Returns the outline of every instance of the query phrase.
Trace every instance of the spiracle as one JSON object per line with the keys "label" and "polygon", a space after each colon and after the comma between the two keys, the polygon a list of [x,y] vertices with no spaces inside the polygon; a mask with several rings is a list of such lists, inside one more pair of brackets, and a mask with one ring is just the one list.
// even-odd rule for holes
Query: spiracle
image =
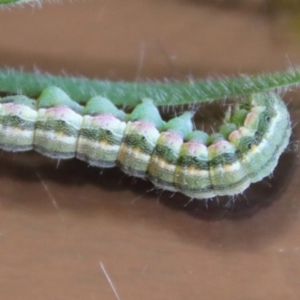
{"label": "spiracle", "polygon": [[193,130],[192,119],[193,113],[187,112],[166,122],[163,121],[157,108],[150,99],[145,99],[128,114],[119,109],[109,100],[100,96],[92,97],[84,107],[73,101],[62,89],[52,86],[45,89],[36,101],[23,95],[8,96],[0,99],[0,148],[6,151],[27,151],[33,149],[46,156],[57,159],[70,159],[75,157],[97,167],[110,168],[117,165],[128,175],[149,179],[158,188],[182,193],[196,199],[211,198],[215,196],[232,195],[241,193],[252,183],[259,181],[273,172],[280,156],[288,144],[291,133],[290,116],[284,103],[276,93],[265,93],[253,94],[227,112],[223,123],[220,127],[219,132],[209,135],[203,131]]}

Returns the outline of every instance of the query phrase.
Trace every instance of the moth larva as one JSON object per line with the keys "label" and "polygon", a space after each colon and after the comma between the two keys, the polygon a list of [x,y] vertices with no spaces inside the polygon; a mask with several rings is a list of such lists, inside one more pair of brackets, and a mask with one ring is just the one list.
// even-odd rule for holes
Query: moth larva
{"label": "moth larva", "polygon": [[258,181],[272,173],[281,154],[287,146],[291,133],[290,117],[285,105],[277,94],[271,93],[252,94],[241,104],[227,113],[224,124],[220,128],[220,133],[209,135],[202,131],[193,130],[191,118],[193,114],[188,112],[167,122],[163,121],[157,109],[150,99],[146,99],[128,115],[114,106],[109,100],[102,97],[93,97],[83,108],[57,87],[46,88],[36,101],[20,95],[4,97],[0,101],[0,148],[7,151],[25,151],[33,149],[49,157],[63,159],[76,157],[94,166],[108,168],[117,165],[128,175],[150,179],[155,186],[172,191],[178,191],[195,199],[203,199],[221,195],[233,195],[243,192],[250,184]]}

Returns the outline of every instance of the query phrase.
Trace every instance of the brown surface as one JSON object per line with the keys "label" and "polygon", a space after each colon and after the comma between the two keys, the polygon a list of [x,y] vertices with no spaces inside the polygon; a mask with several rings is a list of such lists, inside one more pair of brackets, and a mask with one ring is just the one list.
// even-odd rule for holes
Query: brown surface
{"label": "brown surface", "polygon": [[[103,270],[108,274],[121,299],[218,299],[275,300],[300,298],[300,212],[298,151],[293,142],[288,152],[284,154],[273,177],[251,187],[232,209],[210,203],[208,209],[201,201],[187,205],[188,199],[182,196],[152,191],[150,183],[125,177],[117,170],[100,171],[75,160],[57,163],[34,153],[18,154],[1,153],[0,160],[0,299],[116,299]],[[34,65],[41,70],[59,74],[63,70],[70,74],[104,78],[123,79],[201,76],[259,72],[286,68],[290,62],[294,65],[300,62],[298,35],[289,33],[286,18],[272,17],[254,10],[235,7],[231,9],[210,5],[203,6],[200,1],[160,0],[102,1],[96,0],[43,6],[42,10],[29,8],[0,12],[0,64],[13,67],[23,66],[30,71]],[[295,124],[299,119],[299,94],[293,93],[285,96]],[[300,129],[295,126],[293,141],[300,139]]]}

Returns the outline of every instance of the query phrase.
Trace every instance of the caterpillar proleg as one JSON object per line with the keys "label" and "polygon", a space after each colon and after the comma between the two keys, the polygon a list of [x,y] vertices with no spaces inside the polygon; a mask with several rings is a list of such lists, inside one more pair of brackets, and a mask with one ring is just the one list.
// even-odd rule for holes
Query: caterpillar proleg
{"label": "caterpillar proleg", "polygon": [[157,108],[150,99],[144,99],[130,114],[126,114],[104,97],[94,97],[88,101],[84,108],[70,98],[66,93],[53,85],[45,89],[36,101],[22,95],[8,96],[0,99],[0,148],[7,151],[25,151],[33,149],[42,154],[52,158],[63,159],[78,158],[93,166],[108,168],[118,165],[126,174],[151,180],[156,187],[181,193],[196,199],[202,199],[226,195],[233,195],[241,193],[252,183],[259,181],[273,172],[280,156],[288,144],[291,133],[291,122],[286,106],[276,93],[263,93],[253,94],[232,109],[228,111],[219,132],[211,135],[199,130],[194,130],[192,121],[193,113],[187,112],[166,122],[162,120]]}

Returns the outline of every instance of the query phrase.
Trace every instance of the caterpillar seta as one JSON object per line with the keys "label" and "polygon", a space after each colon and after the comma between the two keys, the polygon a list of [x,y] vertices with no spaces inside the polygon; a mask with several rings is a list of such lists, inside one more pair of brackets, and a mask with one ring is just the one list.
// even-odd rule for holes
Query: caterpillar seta
{"label": "caterpillar seta", "polygon": [[278,95],[270,92],[253,94],[227,112],[223,123],[220,127],[219,132],[209,135],[203,131],[193,130],[192,119],[193,113],[187,112],[166,122],[162,120],[157,108],[150,99],[145,99],[128,114],[119,109],[109,100],[100,96],[92,97],[84,107],[75,102],[62,90],[54,85],[43,90],[36,101],[23,95],[6,96],[0,99],[0,148],[6,151],[23,151],[34,150],[48,157],[58,159],[70,159],[75,157],[97,167],[110,168],[118,165],[127,175],[150,179],[156,187],[176,192],[180,192],[192,198],[203,199],[226,195],[230,196],[241,193],[252,183],[259,181],[273,172],[280,156],[288,144],[291,133],[290,116],[284,103]]}

